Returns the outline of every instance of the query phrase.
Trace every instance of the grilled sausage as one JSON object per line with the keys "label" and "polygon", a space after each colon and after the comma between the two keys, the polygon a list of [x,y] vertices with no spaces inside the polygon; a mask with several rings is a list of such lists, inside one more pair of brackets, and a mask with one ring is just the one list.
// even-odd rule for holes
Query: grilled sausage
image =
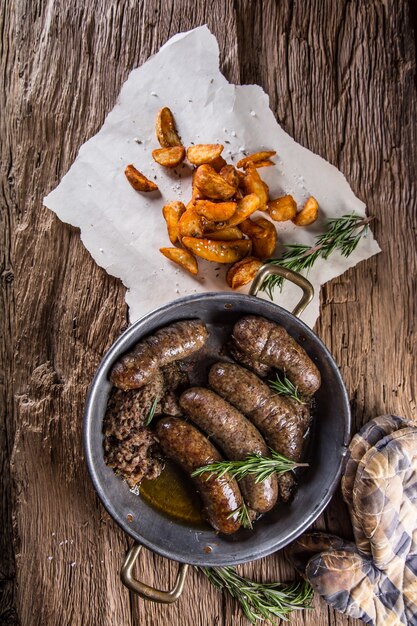
{"label": "grilled sausage", "polygon": [[[289,399],[275,394],[253,373],[237,365],[223,362],[212,365],[209,374],[209,384],[214,390],[248,417],[261,432],[272,449],[295,461],[299,461],[302,453],[304,438],[310,419],[309,413],[304,405],[297,404]],[[289,499],[294,481],[291,474],[283,474],[279,480],[280,497],[285,501]]]}
{"label": "grilled sausage", "polygon": [[[194,387],[183,392],[180,398],[180,405],[186,415],[204,431],[225,454],[229,460],[242,460],[252,454],[269,456],[268,448],[263,438],[255,426],[237,410],[222,398],[210,390],[199,387]],[[263,513],[270,510],[276,503],[278,492],[278,487],[276,477],[272,476],[261,482],[255,483],[255,477],[249,475],[238,482],[245,500],[249,508],[258,513]]]}
{"label": "grilled sausage", "polygon": [[236,345],[233,341],[229,341],[226,348],[232,359],[252,371],[261,378],[265,378],[272,374],[272,368],[269,366],[256,360],[236,346]]}
{"label": "grilled sausage", "polygon": [[111,383],[120,389],[125,390],[142,387],[154,376],[158,368],[190,355],[200,349],[206,342],[208,334],[205,324],[199,320],[185,320],[174,323],[159,330],[152,335],[140,341],[131,352],[123,356],[114,366],[110,376]]}
{"label": "grilled sausage", "polygon": [[[165,455],[176,463],[189,474],[200,467],[223,459],[216,449],[203,434],[190,424],[180,419],[173,417],[165,417],[158,422],[156,428],[156,436]],[[202,499],[206,516],[210,524],[218,531],[225,534],[231,534],[237,531],[241,525],[238,519],[238,510],[242,503],[242,497],[236,480],[231,478],[229,474],[225,474],[222,478],[213,477],[206,480],[207,475],[193,478],[194,483]]]}
{"label": "grilled sausage", "polygon": [[287,332],[284,328],[262,317],[252,316],[247,316],[240,319],[234,326],[232,336],[237,347],[255,360],[283,371],[303,395],[312,396],[318,389],[321,383],[320,372],[305,351]]}

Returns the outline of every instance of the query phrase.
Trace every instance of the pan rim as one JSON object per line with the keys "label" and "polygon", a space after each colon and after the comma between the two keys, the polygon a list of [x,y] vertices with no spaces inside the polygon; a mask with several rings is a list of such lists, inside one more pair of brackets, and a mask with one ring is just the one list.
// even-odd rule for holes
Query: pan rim
{"label": "pan rim", "polygon": [[[260,559],[281,549],[299,536],[312,524],[328,505],[338,485],[342,471],[343,463],[351,433],[351,415],[349,399],[345,385],[334,358],[318,336],[301,320],[279,305],[250,295],[225,292],[220,293],[209,292],[202,294],[195,294],[177,299],[149,312],[135,322],[120,335],[105,354],[96,371],[88,391],[83,419],[83,445],[88,472],[96,492],[106,510],[115,522],[130,536],[148,549],[166,558],[182,563],[203,566],[221,566],[242,564]],[[94,462],[94,447],[92,443],[91,428],[94,417],[92,410],[100,390],[103,374],[119,355],[124,352],[123,348],[146,322],[156,321],[164,312],[168,312],[186,303],[202,301],[209,303],[222,301],[251,302],[262,303],[278,316],[289,316],[295,321],[299,328],[313,338],[324,355],[330,362],[342,396],[342,401],[346,410],[343,438],[337,471],[328,485],[328,489],[325,495],[310,513],[282,538],[265,546],[260,545],[255,555],[221,559],[221,552],[217,563],[213,559],[196,558],[176,552],[175,546],[168,550],[141,536],[129,526],[129,522],[121,516],[105,492],[97,475]],[[173,521],[172,524],[184,525]]]}

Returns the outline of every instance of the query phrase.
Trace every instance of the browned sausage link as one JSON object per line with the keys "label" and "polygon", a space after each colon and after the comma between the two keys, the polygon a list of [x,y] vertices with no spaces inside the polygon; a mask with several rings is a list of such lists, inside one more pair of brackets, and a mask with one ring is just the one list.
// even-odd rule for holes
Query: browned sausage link
{"label": "browned sausage link", "polygon": [[[237,365],[229,363],[215,363],[209,371],[209,383],[211,387],[250,419],[265,437],[270,447],[278,452],[295,461],[300,461],[304,440],[304,436],[309,424],[310,418],[306,407],[273,393],[256,375]],[[293,479],[291,474],[283,475],[279,481],[281,499],[285,501],[289,498]]]}
{"label": "browned sausage link", "polygon": [[272,368],[269,366],[256,360],[236,346],[235,341],[229,341],[226,348],[232,359],[252,371],[261,378],[265,378],[272,374]]}
{"label": "browned sausage link", "polygon": [[[242,460],[253,454],[269,456],[268,448],[262,436],[253,424],[237,410],[217,394],[205,388],[195,387],[187,390],[180,396],[180,405],[183,410],[221,449],[229,460]],[[255,483],[255,477],[248,476],[238,482],[245,500],[250,509],[259,513],[263,513],[270,510],[276,503],[278,492],[277,478],[273,476],[259,483]]]}
{"label": "browned sausage link", "polygon": [[199,320],[183,320],[160,329],[150,336],[140,341],[132,351],[122,357],[114,366],[110,376],[111,382],[117,387],[124,390],[141,387],[153,377],[159,367],[188,356],[200,349],[206,342],[208,334],[205,324]]}
{"label": "browned sausage link", "polygon": [[[199,467],[217,461],[223,460],[221,456],[216,449],[203,434],[190,424],[180,419],[173,417],[167,417],[158,422],[156,428],[156,434],[165,455],[179,465],[185,471],[190,474]],[[194,483],[203,501],[206,516],[210,524],[218,531],[225,534],[232,534],[240,528],[237,511],[242,504],[242,497],[236,480],[232,479],[228,473],[221,478],[211,478],[206,481],[206,476],[193,478]]]}
{"label": "browned sausage link", "polygon": [[242,350],[256,360],[285,372],[288,377],[298,388],[301,393],[307,395],[312,395],[319,389],[321,382],[320,372],[305,351],[287,332],[284,328],[264,318],[255,316],[247,316],[240,319],[233,328],[232,336],[238,348]]}

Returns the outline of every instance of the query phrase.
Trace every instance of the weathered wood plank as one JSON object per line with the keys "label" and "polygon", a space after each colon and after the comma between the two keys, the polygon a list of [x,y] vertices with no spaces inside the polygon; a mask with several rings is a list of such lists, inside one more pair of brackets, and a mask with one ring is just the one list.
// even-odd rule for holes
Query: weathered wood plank
{"label": "weathered wood plank", "polygon": [[[14,608],[22,625],[45,624],[97,625],[124,624],[154,626],[168,622],[174,626],[248,624],[232,601],[215,593],[202,575],[192,571],[185,594],[176,606],[167,607],[130,599],[117,578],[120,565],[129,542],[104,511],[93,492],[82,460],[81,419],[86,389],[100,357],[127,324],[123,287],[97,267],[81,244],[77,230],[62,224],[42,207],[42,196],[53,188],[72,163],[81,144],[99,129],[130,70],[144,61],[172,34],[206,22],[219,39],[223,71],[230,81],[261,84],[269,94],[279,121],[299,142],[337,165],[377,219],[375,231],[384,252],[324,287],[322,294],[322,316],[317,330],[337,359],[351,395],[356,428],[376,414],[392,411],[411,417],[415,412],[416,380],[413,364],[416,256],[415,236],[416,218],[416,137],[415,48],[406,2],[266,1],[262,3],[240,0],[217,3],[202,1],[115,3],[100,0],[90,3],[20,2],[0,8],[2,57],[0,68],[6,89],[2,93],[1,144],[2,252],[2,338],[0,344],[1,360],[9,365],[0,381],[5,416],[1,433],[2,493],[1,581],[5,588],[0,607],[0,623],[15,624]],[[177,567],[145,552],[137,575],[163,587],[171,584]],[[261,579],[289,578],[294,574],[279,554],[241,568],[243,572]],[[314,611],[294,616],[293,624],[309,626],[358,623],[337,615],[316,598]],[[317,525],[347,535],[350,531],[347,515],[339,494]]]}

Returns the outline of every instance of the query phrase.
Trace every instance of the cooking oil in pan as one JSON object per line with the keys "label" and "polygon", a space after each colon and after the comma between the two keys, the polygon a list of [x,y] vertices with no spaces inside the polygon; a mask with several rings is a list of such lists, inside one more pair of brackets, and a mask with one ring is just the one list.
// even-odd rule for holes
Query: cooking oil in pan
{"label": "cooking oil in pan", "polygon": [[193,486],[191,481],[179,468],[167,460],[165,466],[159,477],[153,480],[144,479],[141,483],[140,490],[141,497],[156,510],[183,523],[201,526],[204,522],[201,513],[202,506],[201,501]]}

